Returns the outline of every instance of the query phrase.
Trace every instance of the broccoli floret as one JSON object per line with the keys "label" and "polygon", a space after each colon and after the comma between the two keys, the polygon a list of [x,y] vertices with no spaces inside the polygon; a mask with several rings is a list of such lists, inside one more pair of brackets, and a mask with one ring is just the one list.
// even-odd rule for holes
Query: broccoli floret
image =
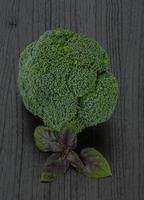
{"label": "broccoli floret", "polygon": [[108,120],[111,116],[114,110],[118,96],[118,84],[116,79],[108,70],[109,59],[107,54],[103,48],[94,40],[83,34],[79,34],[69,31],[61,29],[51,30],[46,32],[36,41],[27,46],[21,54],[19,64],[19,70],[18,85],[26,108],[35,115],[41,118],[46,126],[52,129],[59,131],[65,127],[72,129],[76,134],[86,127],[93,126]]}

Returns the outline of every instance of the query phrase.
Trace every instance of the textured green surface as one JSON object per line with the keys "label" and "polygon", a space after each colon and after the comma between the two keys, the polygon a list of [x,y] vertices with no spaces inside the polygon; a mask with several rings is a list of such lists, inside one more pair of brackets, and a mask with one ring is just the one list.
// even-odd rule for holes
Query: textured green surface
{"label": "textured green surface", "polygon": [[82,34],[78,34],[66,30],[59,29],[46,32],[40,37],[38,41],[34,42],[27,46],[23,52],[21,53],[19,65],[19,77],[18,82],[20,91],[26,108],[34,114],[43,119],[44,124],[48,127],[59,131],[64,127],[68,127],[72,129],[77,133],[84,128],[104,122],[110,118],[114,110],[117,101],[118,87],[117,82],[114,76],[108,72],[109,59],[104,49],[94,40]]}

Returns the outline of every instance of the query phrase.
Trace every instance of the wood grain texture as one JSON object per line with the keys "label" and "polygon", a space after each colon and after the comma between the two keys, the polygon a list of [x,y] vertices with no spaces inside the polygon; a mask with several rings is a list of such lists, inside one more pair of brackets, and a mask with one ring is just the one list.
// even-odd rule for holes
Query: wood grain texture
{"label": "wood grain texture", "polygon": [[[0,0],[0,200],[96,200],[144,200],[144,1],[142,0],[10,0]],[[79,139],[79,146],[92,145],[103,153],[111,163],[113,173],[113,177],[101,180],[91,180],[71,170],[62,178],[50,184],[43,184],[39,182],[39,175],[46,156],[39,152],[34,145],[33,140],[33,129],[41,122],[34,118],[30,113],[26,111],[22,103],[17,87],[18,61],[19,55],[22,50],[27,44],[36,39],[45,31],[57,27],[61,27],[70,29],[77,32],[83,32],[97,39],[102,46],[107,49],[111,59],[111,70],[115,73],[119,80],[120,86],[120,97],[117,108],[112,119],[108,122],[86,130],[80,135],[82,143]]]}

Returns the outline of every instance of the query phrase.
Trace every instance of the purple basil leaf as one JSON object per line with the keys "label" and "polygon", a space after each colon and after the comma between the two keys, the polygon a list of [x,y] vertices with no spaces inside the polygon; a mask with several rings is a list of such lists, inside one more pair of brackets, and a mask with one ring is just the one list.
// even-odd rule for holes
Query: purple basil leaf
{"label": "purple basil leaf", "polygon": [[48,158],[46,162],[43,170],[41,176],[41,181],[44,182],[50,182],[55,180],[55,179],[61,175],[62,175],[66,172],[69,167],[69,162],[70,161],[64,160],[61,158],[61,154],[59,153],[54,153],[52,154],[48,157]]}
{"label": "purple basil leaf", "polygon": [[107,177],[112,175],[110,167],[107,161],[102,154],[93,148],[84,148],[80,153],[80,157],[83,162],[85,166],[85,167],[82,172],[85,175],[92,178],[102,178]]}
{"label": "purple basil leaf", "polygon": [[70,130],[66,128],[62,130],[61,134],[58,139],[58,141],[60,144],[65,146],[65,147],[70,149],[73,150],[77,147],[77,136],[70,131]]}
{"label": "purple basil leaf", "polygon": [[60,152],[64,149],[63,148],[56,140],[55,132],[51,130],[46,127],[42,126],[38,126],[38,128],[37,126],[34,133],[35,143],[36,145],[39,150],[43,152]]}
{"label": "purple basil leaf", "polygon": [[70,151],[67,157],[67,159],[73,167],[75,167],[77,171],[79,171],[83,170],[84,166],[83,162],[81,160],[76,152],[72,151]]}

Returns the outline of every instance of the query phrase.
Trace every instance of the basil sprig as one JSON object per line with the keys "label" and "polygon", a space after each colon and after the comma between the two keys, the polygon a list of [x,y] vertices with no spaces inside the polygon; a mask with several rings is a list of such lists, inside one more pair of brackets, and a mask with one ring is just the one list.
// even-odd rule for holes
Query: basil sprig
{"label": "basil sprig", "polygon": [[58,133],[43,126],[38,126],[35,130],[34,134],[35,142],[36,145],[39,150],[43,152],[49,152],[51,153],[49,157],[47,159],[44,165],[41,176],[41,181],[44,182],[49,182],[53,181],[66,172],[70,166],[71,166],[84,175],[91,178],[102,178],[107,177],[112,175],[110,167],[107,161],[101,153],[93,148],[90,147],[82,149],[79,154],[74,151],[76,149],[77,145],[77,138],[76,134],[73,134],[70,130],[66,128],[61,131],[61,133],[57,134]]}

